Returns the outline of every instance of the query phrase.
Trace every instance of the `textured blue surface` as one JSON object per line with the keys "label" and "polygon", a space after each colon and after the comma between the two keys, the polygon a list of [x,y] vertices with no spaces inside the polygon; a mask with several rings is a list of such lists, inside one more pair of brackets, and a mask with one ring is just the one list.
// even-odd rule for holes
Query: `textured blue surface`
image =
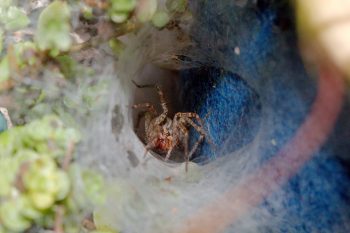
{"label": "textured blue surface", "polygon": [[0,133],[6,130],[7,128],[7,122],[5,118],[1,112],[0,115]]}
{"label": "textured blue surface", "polygon": [[[190,110],[198,113],[205,121],[205,125],[209,128],[205,129],[210,133],[210,138],[215,146],[209,145],[207,142],[197,154],[202,154],[212,159],[222,154],[228,153],[238,149],[252,140],[257,132],[259,127],[261,111],[261,106],[259,97],[255,91],[247,85],[247,83],[237,75],[212,67],[186,70],[182,72],[183,80],[182,90],[186,95],[192,98],[186,98],[184,105]],[[194,136],[197,133],[192,132]],[[190,137],[193,139],[197,137]]]}
{"label": "textured blue surface", "polygon": [[[198,5],[197,23],[193,28],[193,37],[198,47],[192,51],[192,60],[202,64],[202,67],[182,71],[183,102],[187,111],[197,111],[203,119],[209,111],[209,115],[205,122],[210,136],[217,146],[215,149],[205,144],[196,156],[198,160],[213,159],[219,156],[231,156],[234,160],[234,151],[252,141],[261,127],[264,133],[259,135],[257,148],[254,152],[262,163],[272,157],[293,135],[305,118],[315,97],[316,89],[315,81],[307,75],[297,49],[295,34],[291,16],[289,28],[278,26],[280,15],[291,15],[283,10],[287,9],[283,4],[272,1],[261,9],[251,2],[245,7],[236,6],[232,1],[201,1]],[[337,127],[327,143],[282,189],[268,197],[259,208],[267,210],[272,216],[276,215],[276,219],[271,219],[271,224],[264,225],[259,232],[350,232],[350,197],[349,163],[350,159],[350,139],[349,107],[345,107]],[[284,194],[280,205],[275,205],[275,195]],[[241,50],[240,56],[233,52],[237,45]],[[276,145],[272,147],[271,140],[275,141]],[[238,227],[235,232],[240,232]]]}

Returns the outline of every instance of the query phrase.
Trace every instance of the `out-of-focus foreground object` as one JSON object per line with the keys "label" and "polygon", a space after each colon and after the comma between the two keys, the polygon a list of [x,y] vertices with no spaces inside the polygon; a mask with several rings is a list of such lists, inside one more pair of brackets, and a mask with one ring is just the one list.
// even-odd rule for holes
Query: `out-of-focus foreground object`
{"label": "out-of-focus foreground object", "polygon": [[8,109],[0,107],[0,133],[12,127],[12,123],[7,110]]}
{"label": "out-of-focus foreground object", "polygon": [[313,61],[321,59],[330,61],[336,65],[341,71],[345,73],[348,81],[350,77],[350,26],[350,1],[338,0],[310,0],[306,1],[302,0],[298,0],[296,3],[296,11],[298,26],[298,32],[302,50],[306,56],[306,59],[312,59]]}
{"label": "out-of-focus foreground object", "polygon": [[[350,233],[350,177],[350,157],[349,122],[350,102],[344,96],[346,90],[341,73],[326,59],[315,60],[319,65],[315,73],[307,72],[300,56],[298,36],[295,29],[295,16],[289,0],[232,1],[228,0],[215,1],[199,0],[189,3],[193,21],[187,30],[190,43],[168,43],[174,34],[166,31],[143,30],[127,39],[124,55],[118,61],[118,78],[112,86],[108,103],[108,111],[102,111],[100,116],[91,120],[88,125],[88,138],[85,142],[82,161],[92,167],[99,166],[112,180],[106,203],[93,214],[98,225],[107,225],[122,232],[143,233],[214,233],[325,232]],[[216,147],[203,143],[191,162],[188,173],[184,173],[184,164],[166,163],[154,156],[143,158],[144,146],[134,127],[137,123],[137,114],[134,114],[135,122],[130,120],[131,105],[150,101],[153,105],[159,103],[156,93],[145,94],[133,86],[131,80],[141,83],[156,83],[162,85],[174,112],[196,112],[204,120],[205,128]],[[158,70],[154,63],[162,67],[171,70]],[[168,54],[176,54],[166,60]]]}

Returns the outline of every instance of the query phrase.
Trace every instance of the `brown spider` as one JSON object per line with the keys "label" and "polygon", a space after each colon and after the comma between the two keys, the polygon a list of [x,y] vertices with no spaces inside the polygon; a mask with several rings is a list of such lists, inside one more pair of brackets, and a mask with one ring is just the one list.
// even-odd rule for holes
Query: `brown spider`
{"label": "brown spider", "polygon": [[[149,150],[155,150],[162,154],[166,154],[165,161],[169,159],[175,147],[180,146],[184,146],[184,153],[186,164],[186,173],[188,169],[188,163],[194,153],[205,137],[208,141],[208,138],[204,130],[202,121],[198,114],[191,112],[177,112],[171,120],[168,116],[168,109],[163,92],[158,85],[139,85],[133,81],[137,88],[156,88],[159,96],[162,109],[163,112],[159,115],[153,105],[149,103],[136,104],[132,106],[135,109],[145,108],[144,116],[145,118],[145,139],[146,143],[145,150],[145,156]],[[190,152],[188,154],[189,140],[189,127],[192,126],[200,135]],[[193,119],[197,121],[199,125],[194,122]]]}

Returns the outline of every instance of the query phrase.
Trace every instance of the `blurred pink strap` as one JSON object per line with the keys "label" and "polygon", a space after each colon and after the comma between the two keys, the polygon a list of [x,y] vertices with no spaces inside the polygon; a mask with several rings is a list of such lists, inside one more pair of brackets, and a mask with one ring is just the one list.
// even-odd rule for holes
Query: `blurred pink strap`
{"label": "blurred pink strap", "polygon": [[232,224],[253,208],[260,204],[267,196],[276,190],[298,172],[301,167],[316,153],[325,142],[332,131],[342,108],[345,90],[345,85],[342,76],[335,70],[327,66],[320,69],[320,73],[317,96],[309,114],[292,139],[269,161],[249,176],[241,180],[240,184],[233,187],[216,200],[200,209],[195,215],[188,218],[181,228],[176,230],[177,233],[219,233],[224,231],[228,226]]}

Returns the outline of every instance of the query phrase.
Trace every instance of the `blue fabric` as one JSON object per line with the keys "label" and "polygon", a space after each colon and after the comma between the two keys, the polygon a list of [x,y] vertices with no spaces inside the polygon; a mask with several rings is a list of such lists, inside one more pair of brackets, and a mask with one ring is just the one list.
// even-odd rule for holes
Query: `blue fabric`
{"label": "blue fabric", "polygon": [[[263,163],[273,156],[293,135],[305,118],[315,97],[316,91],[316,82],[306,72],[298,51],[292,16],[285,5],[271,1],[263,9],[250,2],[244,7],[237,6],[233,1],[200,1],[196,16],[196,23],[192,31],[193,40],[198,44],[189,54],[194,63],[202,66],[180,72],[183,92],[182,97],[185,110],[197,112],[203,119],[209,113],[206,122],[207,130],[216,147],[204,144],[195,156],[194,160],[201,162],[214,159],[219,156],[235,156],[233,152],[252,141],[256,136],[260,127],[267,128],[258,140],[257,158]],[[350,179],[349,175],[350,133],[349,109],[348,104],[344,109],[345,114],[339,119],[338,125],[328,142],[279,192],[284,192],[282,205],[274,206],[274,194],[268,197],[260,207],[267,210],[271,215],[285,213],[278,226],[265,224],[259,232],[350,232],[350,225],[345,223],[350,221]],[[282,14],[289,16],[289,27],[285,28],[278,25]],[[241,52],[238,56],[234,52],[234,47],[239,47]],[[271,145],[272,139],[278,142],[276,146]],[[235,232],[240,232],[238,227]],[[192,138],[192,144],[196,141]]]}
{"label": "blue fabric", "polygon": [[[210,139],[214,145],[205,144],[196,154],[201,154],[212,159],[218,156],[238,149],[252,140],[258,130],[261,106],[259,97],[255,91],[249,87],[245,81],[235,74],[223,71],[212,66],[207,68],[186,70],[182,72],[184,78],[183,91],[190,98],[186,98],[184,104],[188,110],[198,113],[209,127],[206,131],[210,132]],[[192,146],[199,134],[192,131]]]}
{"label": "blue fabric", "polygon": [[7,123],[6,118],[2,115],[4,114],[0,113],[0,133],[6,130],[7,128]]}

